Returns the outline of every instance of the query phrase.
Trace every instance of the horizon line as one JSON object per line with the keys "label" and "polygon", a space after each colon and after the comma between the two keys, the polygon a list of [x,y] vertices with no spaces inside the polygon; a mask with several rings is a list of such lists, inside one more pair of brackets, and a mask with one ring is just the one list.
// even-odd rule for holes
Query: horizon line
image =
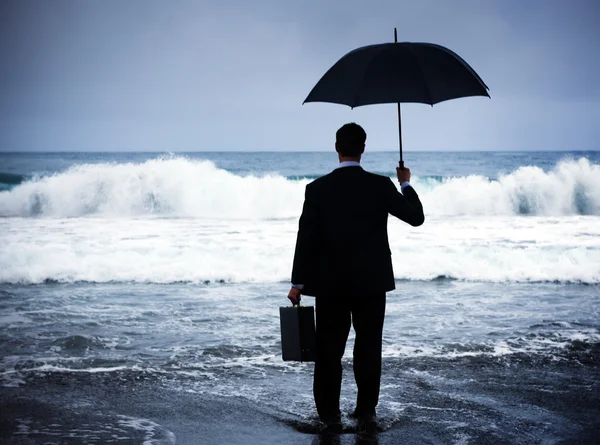
{"label": "horizon line", "polygon": [[[250,150],[246,151],[242,150],[134,150],[55,150],[21,150],[11,151],[0,150],[0,154],[18,154],[33,153],[37,154],[46,153],[126,153],[161,153],[165,154],[190,153],[335,153],[335,150]],[[406,150],[402,153],[503,153],[552,152],[599,152],[600,148],[596,149],[529,149],[525,150],[513,149],[491,150],[480,149],[448,150]],[[399,153],[398,150],[366,150],[365,155],[372,153]]]}

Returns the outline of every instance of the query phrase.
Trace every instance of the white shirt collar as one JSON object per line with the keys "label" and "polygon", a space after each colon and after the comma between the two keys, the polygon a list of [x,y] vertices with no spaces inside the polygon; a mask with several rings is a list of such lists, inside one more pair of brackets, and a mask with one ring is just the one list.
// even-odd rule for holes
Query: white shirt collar
{"label": "white shirt collar", "polygon": [[351,167],[360,166],[360,163],[355,161],[344,161],[339,164],[337,168]]}

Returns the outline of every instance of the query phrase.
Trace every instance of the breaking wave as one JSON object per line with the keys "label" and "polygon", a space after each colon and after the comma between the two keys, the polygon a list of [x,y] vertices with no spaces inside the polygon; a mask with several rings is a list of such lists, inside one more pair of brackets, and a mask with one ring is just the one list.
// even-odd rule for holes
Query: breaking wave
{"label": "breaking wave", "polygon": [[[199,161],[179,157],[168,159],[156,159],[136,164],[82,164],[48,177],[30,179],[20,183],[23,178],[12,175],[10,179],[14,184],[11,189],[0,192],[0,217],[79,217],[86,216],[125,217],[151,215],[175,217],[246,218],[263,219],[297,217],[301,208],[305,186],[313,177],[301,177],[287,178],[277,174],[258,176],[240,176],[219,168],[209,161]],[[481,215],[498,216],[523,215],[554,216],[573,215],[600,215],[600,165],[593,164],[586,158],[561,161],[553,170],[546,172],[537,167],[525,166],[496,179],[479,176],[444,178],[437,176],[414,177],[412,182],[422,198],[427,215]]]}
{"label": "breaking wave", "polygon": [[279,175],[242,177],[218,168],[211,161],[194,161],[183,158],[149,160],[139,164],[82,164],[53,175],[28,181],[8,191],[0,192],[0,217],[71,217],[94,216],[119,217],[153,215],[179,217],[243,218],[272,218],[297,215],[300,200],[291,200],[302,188],[297,181],[291,181]]}
{"label": "breaking wave", "polygon": [[431,214],[446,215],[500,216],[523,215],[550,216],[583,215],[600,215],[600,165],[592,164],[586,157],[578,160],[566,160],[559,162],[555,168],[547,172],[538,167],[528,166],[521,167],[509,174],[504,175],[495,180],[480,176],[474,176],[440,179],[425,179],[423,188],[426,212]]}

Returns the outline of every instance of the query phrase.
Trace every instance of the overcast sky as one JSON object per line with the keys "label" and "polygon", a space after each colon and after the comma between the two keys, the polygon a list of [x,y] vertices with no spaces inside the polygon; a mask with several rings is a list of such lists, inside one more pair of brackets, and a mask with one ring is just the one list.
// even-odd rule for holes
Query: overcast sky
{"label": "overcast sky", "polygon": [[420,104],[403,104],[404,150],[600,150],[600,0],[412,0],[335,0],[195,0],[0,0],[0,151],[113,151],[241,151],[272,150],[303,151],[332,149],[335,130],[345,122],[356,121],[366,128],[368,150],[397,150],[397,117],[394,105],[373,105],[352,109],[338,104],[302,103],[316,82],[340,57],[358,46],[393,41],[393,28],[398,27],[398,40],[430,42],[446,46],[464,58],[489,86],[491,98],[478,97],[453,100],[432,107]]}

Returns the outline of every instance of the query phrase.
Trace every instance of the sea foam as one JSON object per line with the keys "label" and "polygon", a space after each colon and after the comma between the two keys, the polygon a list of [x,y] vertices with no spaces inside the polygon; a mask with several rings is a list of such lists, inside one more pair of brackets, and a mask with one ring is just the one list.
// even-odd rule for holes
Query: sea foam
{"label": "sea foam", "polygon": [[181,217],[238,218],[272,218],[295,216],[302,204],[302,184],[275,174],[260,177],[252,176],[238,176],[217,167],[210,161],[194,161],[183,158],[149,160],[140,164],[86,164],[74,166],[63,172],[47,177],[33,179],[18,186],[9,191],[0,192],[0,216],[40,217],[80,217],[85,216],[126,217],[151,215]]}
{"label": "sea foam", "polygon": [[[297,218],[265,220],[234,220],[167,218],[38,218],[0,218],[0,282],[12,283],[75,282],[138,282],[161,283],[185,282],[202,283],[280,282],[289,280],[296,238]],[[414,228],[394,219],[389,222],[389,235],[395,278],[407,280],[434,280],[443,277],[464,280],[503,282],[553,281],[600,284],[600,225],[596,216],[542,217],[446,217],[432,216],[420,227]]]}
{"label": "sea foam", "polygon": [[[305,186],[310,179],[292,180],[277,174],[258,176],[240,176],[218,168],[212,162],[177,157],[168,159],[156,159],[137,164],[82,164],[48,177],[31,179],[7,191],[0,192],[0,217],[80,217],[84,216],[121,217],[158,216],[204,218],[246,218],[263,219],[297,217],[301,209]],[[593,164],[586,158],[562,161],[551,171],[546,172],[537,167],[526,166],[495,179],[479,176],[443,178],[414,176],[412,182],[422,199],[427,215],[505,216],[516,215],[558,216],[565,215],[600,215],[600,165]]]}
{"label": "sea foam", "polygon": [[[424,184],[423,200],[429,214],[446,215],[487,215],[491,216],[528,215],[551,216],[574,215],[600,215],[600,165],[591,164],[585,157],[578,160],[560,161],[555,168],[546,173],[539,167],[527,166],[521,167],[509,174],[503,175],[494,180],[480,176],[445,178],[438,182]],[[414,187],[419,189],[417,180]]]}
{"label": "sea foam", "polygon": [[[144,282],[161,283],[184,282],[276,282],[289,280],[298,223],[308,179],[289,179],[279,175],[241,176],[216,167],[213,163],[177,157],[134,164],[83,164],[49,177],[32,179],[0,194],[0,278],[0,282],[17,283],[68,282]],[[537,167],[522,167],[495,180],[479,176],[449,178],[414,177],[412,181],[424,204],[426,224],[414,229],[391,217],[389,223],[390,247],[397,280],[434,280],[441,277],[465,280],[504,282],[552,281],[600,284],[600,166],[583,159],[563,161],[547,173]]]}

